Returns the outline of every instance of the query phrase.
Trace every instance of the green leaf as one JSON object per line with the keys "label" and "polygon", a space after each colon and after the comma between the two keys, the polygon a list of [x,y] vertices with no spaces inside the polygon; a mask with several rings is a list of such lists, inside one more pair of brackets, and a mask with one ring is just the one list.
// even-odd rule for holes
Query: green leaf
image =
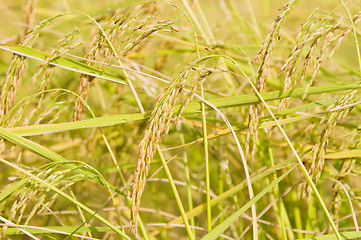
{"label": "green leaf", "polygon": [[333,153],[327,154],[325,155],[325,159],[339,159],[350,158],[361,157],[361,149],[354,149],[350,150],[344,151]]}
{"label": "green leaf", "polygon": [[202,240],[211,240],[216,239],[227,229],[233,224],[233,222],[237,220],[243,213],[260,199],[276,185],[292,171],[296,168],[297,165],[295,165],[292,167],[286,172],[274,181],[253,198],[246,204],[221,223],[203,237]]}
{"label": "green leaf", "polygon": [[110,186],[102,181],[100,175],[92,171],[88,171],[82,168],[79,168],[83,166],[75,163],[70,161],[62,156],[48,149],[43,146],[36,143],[18,135],[0,126],[0,137],[1,137],[36,154],[48,159],[54,162],[57,162],[65,167],[69,168],[80,174],[84,175],[89,178],[106,187],[110,187],[110,188],[118,193],[122,194],[123,196],[127,196],[118,189],[113,186]]}
{"label": "green leaf", "polygon": [[30,179],[26,178],[24,179],[23,179],[19,181],[18,181],[7,188],[0,193],[0,202],[7,197],[17,190],[17,189],[21,187],[25,184],[29,182],[29,180]]}
{"label": "green leaf", "polygon": [[[85,64],[78,61],[63,57],[56,57],[55,59],[50,61],[49,64],[60,67],[61,68],[91,76],[100,78],[114,82],[124,84],[126,85],[126,82],[122,79],[113,75],[95,68],[89,66]],[[6,50],[19,55],[31,58],[36,60],[43,61],[47,59],[47,53],[43,52],[39,50],[27,47],[16,45],[12,45],[0,44],[0,49]]]}
{"label": "green leaf", "polygon": [[[151,115],[151,111],[145,113],[125,114],[100,117],[74,122],[51,124],[44,124],[32,126],[9,128],[12,132],[22,136],[26,136],[50,133],[73,130],[91,128],[112,126],[117,125],[122,123],[148,119]],[[253,104],[261,102],[255,94],[244,95],[210,100],[209,101],[218,108],[227,108]],[[261,94],[266,101],[281,99],[288,97],[300,97],[305,93],[305,88],[299,88],[287,91],[283,94],[282,91],[274,91]],[[311,87],[308,92],[308,95],[325,93],[328,92],[334,92],[360,88],[360,86],[354,85],[350,85],[338,86],[335,85],[331,86]],[[182,115],[189,115],[201,112],[200,104],[197,102],[193,102],[188,105]],[[174,115],[178,115],[181,106],[176,104],[175,108]],[[317,103],[304,107],[306,108],[321,105]],[[304,120],[313,116],[303,116]],[[214,109],[207,107],[205,107],[209,111]],[[282,121],[295,121],[286,119]]]}

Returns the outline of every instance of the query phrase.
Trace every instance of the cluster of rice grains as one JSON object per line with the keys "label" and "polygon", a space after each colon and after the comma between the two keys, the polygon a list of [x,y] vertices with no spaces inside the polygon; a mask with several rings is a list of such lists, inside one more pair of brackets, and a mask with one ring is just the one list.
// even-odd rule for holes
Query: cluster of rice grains
{"label": "cluster of rice grains", "polygon": [[[25,126],[29,124],[38,124],[50,114],[53,122],[59,116],[63,109],[52,108],[50,109],[41,109],[41,103],[44,97],[44,93],[51,77],[54,68],[47,63],[60,54],[67,51],[68,42],[77,34],[71,34],[60,41],[57,49],[48,54],[48,58],[38,66],[40,70],[32,76],[33,81],[40,79],[40,89],[34,98],[37,98],[36,108],[27,106],[33,99],[28,98],[24,100],[15,106],[17,91],[21,86],[22,80],[27,68],[27,60],[24,56],[14,55],[3,81],[0,99],[0,121],[2,127]],[[21,183],[21,187],[4,201],[1,202],[2,213],[7,214],[7,220],[16,224],[28,225],[31,219],[36,215],[48,210],[54,202],[58,195],[48,189],[43,187],[34,181],[27,179],[17,182]],[[62,190],[66,189],[78,181],[82,180],[81,176],[71,173],[71,169],[65,170],[57,171],[57,164],[50,164],[40,169],[34,171],[34,175],[45,180],[52,185]],[[24,31],[20,36],[21,46],[30,47],[39,36],[40,31],[50,23],[54,19],[52,18],[42,22],[33,28],[34,8],[36,1],[29,1],[25,9],[24,26]],[[16,160],[20,165],[23,152],[10,145],[8,149],[4,141],[1,139],[1,151],[2,155]],[[7,226],[4,226],[1,231],[2,236],[7,229]],[[37,199],[36,203],[30,204],[30,199]],[[4,207],[9,205],[11,207]]]}
{"label": "cluster of rice grains", "polygon": [[[283,82],[283,92],[295,88],[307,78],[307,83],[303,98],[305,99],[310,86],[314,85],[317,80],[317,76],[323,63],[328,59],[330,59],[348,34],[353,30],[353,25],[356,25],[361,19],[361,12],[359,12],[350,19],[343,17],[338,17],[333,14],[320,13],[322,9],[315,9],[302,24],[300,31],[295,40],[292,50],[280,69],[279,74]],[[354,102],[354,96],[358,90],[349,90],[342,95],[335,103],[329,106],[325,112],[331,112],[320,121],[324,124],[323,129],[317,141],[313,147],[308,171],[310,175],[316,183],[320,178],[325,162],[325,156],[326,148],[330,134],[337,124],[350,112],[351,108],[344,107]],[[276,43],[280,38],[280,29],[283,22],[289,13],[294,7],[297,1],[291,1],[283,7],[280,14],[275,20],[268,35],[262,45],[258,55],[254,58],[253,63],[261,58],[261,64],[259,68],[257,80],[255,86],[260,93],[265,87],[270,70],[271,55]],[[343,180],[349,174],[353,171],[355,160],[351,159],[345,159],[339,168],[336,180],[340,182],[334,184],[333,189],[334,194],[333,198],[332,213],[335,222],[339,219],[339,210],[341,203],[341,192]],[[249,109],[249,124],[247,130],[245,150],[247,156],[251,147],[251,159],[254,159],[254,157],[258,135],[257,126],[261,107],[259,103],[256,105],[251,105]],[[289,106],[291,102],[291,98],[285,98],[280,101],[277,110],[279,112],[286,110]],[[302,195],[310,198],[312,189],[306,182],[302,188]],[[337,111],[331,111],[343,107],[345,109]]]}
{"label": "cluster of rice grains", "polygon": [[160,95],[156,101],[156,104],[144,135],[139,145],[140,150],[136,168],[131,196],[132,200],[132,225],[136,231],[137,226],[138,212],[140,201],[146,182],[146,178],[149,172],[150,164],[151,160],[152,160],[158,145],[161,134],[166,135],[169,130],[170,123],[177,97],[180,93],[179,89],[183,87],[187,72],[186,72],[177,79]]}
{"label": "cluster of rice grains", "polygon": [[[175,31],[173,20],[160,20],[158,3],[145,3],[118,10],[114,10],[96,18],[103,22],[90,31],[91,44],[82,43],[83,30],[88,28],[89,20],[85,27],[77,27],[62,37],[47,55],[45,60],[37,66],[37,72],[31,76],[31,81],[39,86],[36,94],[15,108],[16,96],[27,69],[27,58],[15,54],[4,79],[0,99],[0,121],[2,127],[24,126],[44,123],[44,119],[49,118],[48,123],[54,122],[67,109],[65,105],[53,107],[47,106],[45,99],[56,67],[50,63],[59,56],[63,56],[71,50],[80,47],[85,54],[81,59],[85,60],[85,64],[102,71],[112,63],[124,68],[124,63],[132,62],[127,58],[132,51],[142,49],[141,43],[154,33],[162,30]],[[317,83],[320,70],[325,61],[331,58],[347,35],[353,31],[351,21],[331,14],[320,13],[321,9],[315,10],[303,23],[286,59],[280,66],[275,58],[282,28],[289,15],[296,6],[298,0],[290,0],[280,11],[253,62],[260,62],[255,83],[256,90],[261,93],[265,90],[267,83],[275,67],[282,82],[282,92],[294,89],[301,85],[307,85],[302,99],[306,99],[310,87]],[[182,69],[176,78],[166,87],[155,101],[155,105],[146,128],[138,146],[139,153],[132,181],[132,188],[125,190],[128,198],[124,202],[131,200],[130,229],[137,233],[139,209],[150,168],[150,164],[156,152],[162,154],[159,147],[161,137],[168,134],[169,128],[180,119],[185,108],[192,100],[199,87],[210,74],[229,71],[217,67],[205,68],[198,59]],[[336,126],[349,112],[348,106],[355,99],[356,89],[345,93],[325,110],[327,114],[322,118],[323,129],[311,151],[309,173],[316,182],[320,178],[325,162],[325,155],[329,137]],[[26,225],[36,214],[49,209],[56,199],[56,194],[34,182],[31,182],[6,201],[1,202],[2,206],[12,201],[8,220]],[[34,170],[35,175],[62,190],[86,178],[82,174],[73,172],[69,169],[61,170],[58,164],[50,164]],[[262,104],[249,105],[245,144],[245,159],[255,160],[259,135],[258,128],[262,114]],[[55,20],[70,13],[55,16],[44,21],[32,28],[34,1],[28,1],[26,12],[24,33],[20,36],[20,46],[32,47],[43,29]],[[74,106],[73,121],[81,120],[85,101],[88,97],[91,85],[95,77],[82,72],[76,93],[72,93],[73,100],[68,99],[66,104]],[[126,84],[136,101],[140,112],[144,113],[144,109],[139,99],[132,82],[137,76],[121,69],[119,74]],[[345,159],[340,166],[335,180],[342,182],[354,169],[355,160]],[[341,184],[335,184],[333,188],[333,220],[338,220],[341,197]],[[175,105],[188,79],[196,79],[190,89],[183,106],[175,110]],[[283,98],[276,109],[279,113],[288,109],[291,104],[291,98]],[[312,189],[305,183],[302,189],[305,196],[310,197]],[[352,17],[352,23],[357,24],[361,18],[361,12]],[[27,206],[30,198],[38,199],[28,211]],[[2,139],[0,150],[5,154],[7,147]],[[15,157],[21,165],[21,149]],[[138,83],[139,88],[143,87],[145,93],[149,91],[146,86]],[[332,111],[338,108],[345,108],[338,111]],[[2,232],[7,230],[3,227]]]}
{"label": "cluster of rice grains", "polygon": [[[323,62],[331,57],[338,48],[345,37],[352,29],[352,24],[343,18],[336,20],[330,15],[317,14],[316,9],[302,25],[301,31],[296,38],[296,41],[289,57],[281,68],[280,74],[284,73],[283,92],[294,88],[304,80],[308,73],[309,75],[306,89],[302,98],[306,98],[309,87],[313,85],[317,79],[317,75]],[[328,116],[322,132],[318,140],[312,150],[312,154],[311,163],[309,169],[309,173],[316,181],[320,178],[324,164],[326,146],[328,141],[328,137],[337,123],[345,117],[349,111],[348,107],[347,109],[341,111],[333,112]],[[351,103],[357,90],[350,90],[345,93],[336,103],[328,107],[327,111],[346,106]],[[288,107],[290,103],[290,98],[284,98],[278,106],[278,111],[282,111]],[[354,25],[360,21],[361,13],[358,13],[352,19]],[[308,184],[305,188],[304,194],[310,197],[311,189]],[[325,122],[325,116],[321,122]],[[300,66],[301,70],[297,71]]]}
{"label": "cluster of rice grains", "polygon": [[[100,70],[103,70],[107,63],[108,63],[114,58],[118,61],[116,61],[121,67],[122,65],[119,57],[124,57],[140,43],[156,31],[167,29],[174,22],[170,21],[159,21],[154,12],[156,9],[141,10],[143,5],[139,5],[129,9],[116,11],[111,19],[108,20],[102,31],[98,31],[97,37],[93,43],[91,48],[84,58],[87,59],[87,65],[95,67]],[[78,90],[78,93],[82,99],[86,100],[90,82],[95,78],[88,75],[82,75]],[[78,99],[76,103],[74,116],[74,120],[78,120],[83,108],[82,100]],[[128,83],[132,89],[132,84],[128,78],[128,74],[124,71],[122,71]],[[138,31],[142,31],[141,35],[137,35]],[[141,105],[140,108],[142,110]]]}
{"label": "cluster of rice grains", "polygon": [[[210,68],[204,68],[196,67],[197,61],[196,61],[181,71],[177,78],[170,83],[170,84],[156,100],[156,106],[152,112],[151,117],[146,130],[139,145],[139,156],[137,163],[134,179],[134,183],[131,195],[132,201],[132,226],[136,233],[137,227],[138,210],[141,198],[146,182],[146,178],[149,172],[150,164],[158,147],[159,138],[168,134],[171,121],[175,124],[179,121],[185,108],[193,99],[196,91],[209,75],[216,72],[222,72],[222,70]],[[195,71],[199,76],[197,79],[195,84],[190,91],[190,95],[182,106],[175,112],[174,108],[178,96],[182,91],[190,71]],[[176,114],[175,118],[171,117]]]}
{"label": "cluster of rice grains", "polygon": [[[277,16],[271,27],[270,33],[267,36],[261,47],[257,56],[253,59],[253,63],[260,59],[262,57],[261,65],[259,67],[257,79],[255,85],[257,91],[261,93],[264,89],[266,85],[269,74],[270,68],[271,55],[277,42],[280,37],[280,31],[282,24],[295,5],[296,5],[297,1],[291,1],[284,6],[284,7],[280,9],[281,13],[279,16]],[[258,125],[261,105],[259,104],[249,106],[249,122],[247,130],[245,149],[245,156],[247,160],[250,147],[251,145],[252,147],[251,159],[253,160],[256,149],[256,145],[258,137],[258,133],[257,126]]]}
{"label": "cluster of rice grains", "polygon": [[[120,57],[124,58],[137,46],[152,34],[161,30],[175,31],[171,26],[174,22],[170,20],[158,20],[156,4],[149,3],[144,5],[140,4],[129,8],[111,11],[111,16],[98,17],[108,19],[102,29],[94,27],[92,32],[94,41],[84,57],[87,65],[102,70],[113,60],[122,67]],[[31,124],[38,125],[46,116],[50,115],[49,123],[55,121],[66,107],[61,108],[56,114],[53,109],[43,110],[41,106],[55,67],[51,62],[59,56],[64,56],[69,50],[85,45],[77,42],[85,27],[76,27],[73,31],[63,36],[47,55],[45,60],[37,66],[38,71],[31,78],[32,83],[39,82],[39,88],[34,98],[24,101],[21,106],[16,109],[17,113],[11,112],[14,104],[17,90],[21,85],[21,80],[26,71],[27,61],[26,57],[15,54],[6,74],[2,87],[0,99],[0,111],[1,127],[12,127],[18,125],[25,126]],[[135,183],[131,194],[132,198],[133,220],[137,218],[140,197],[143,191],[146,177],[149,169],[149,162],[152,157],[161,133],[166,132],[169,124],[176,98],[183,84],[184,75],[169,87],[157,101],[156,107],[144,137],[140,144],[141,150],[134,179]],[[49,189],[44,190],[34,183],[28,186],[21,191],[16,193],[16,197],[8,220],[12,221],[17,216],[17,224],[21,223],[29,199],[37,195],[41,195],[36,205],[32,206],[31,213],[27,216],[26,225],[35,214],[49,208],[56,198],[57,194],[53,194]],[[45,20],[34,27],[31,26],[35,1],[28,1],[29,3],[26,9],[26,32],[21,37],[21,46],[31,47],[38,38],[42,30],[55,20],[69,14],[79,14],[75,12],[61,14]],[[62,190],[67,188],[83,178],[78,174],[70,176],[69,170],[56,171],[58,164],[52,164],[45,169],[39,170],[38,176],[54,186]],[[86,74],[81,74],[75,104],[73,117],[74,121],[80,120],[84,102],[87,98],[90,85],[94,77]],[[36,106],[29,113],[24,110],[31,101],[36,101]],[[128,73],[123,71],[123,79],[134,89],[130,81]],[[2,151],[6,148],[4,140],[1,144]],[[144,111],[140,104],[140,110]],[[22,157],[20,152],[18,158]],[[3,233],[7,229],[3,228]]]}

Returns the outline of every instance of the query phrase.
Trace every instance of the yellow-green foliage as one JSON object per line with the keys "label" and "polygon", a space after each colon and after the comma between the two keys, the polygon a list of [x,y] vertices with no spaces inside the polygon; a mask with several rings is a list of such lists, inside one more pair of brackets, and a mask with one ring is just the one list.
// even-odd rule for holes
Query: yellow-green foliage
{"label": "yellow-green foliage", "polygon": [[358,216],[361,209],[360,196],[360,115],[361,59],[358,39],[361,31],[361,7],[358,0],[344,1],[195,0],[153,1],[124,0],[88,1],[5,1],[1,2],[0,57],[1,88],[0,101],[0,210],[1,237],[12,239],[127,239],[294,239],[318,237],[359,238]]}

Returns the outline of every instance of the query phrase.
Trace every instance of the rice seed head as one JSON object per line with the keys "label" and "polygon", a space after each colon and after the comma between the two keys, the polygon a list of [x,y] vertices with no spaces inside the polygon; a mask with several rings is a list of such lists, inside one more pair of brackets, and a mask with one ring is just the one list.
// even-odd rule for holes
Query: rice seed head
{"label": "rice seed head", "polygon": [[[27,184],[13,192],[7,199],[8,203],[12,206],[3,210],[8,212],[8,220],[17,224],[28,225],[33,218],[37,216],[41,211],[48,210],[59,195],[35,181],[30,180]],[[70,169],[56,171],[58,164],[52,163],[34,173],[33,174],[61,190],[64,191],[77,182],[83,180],[85,176],[80,174],[73,175]],[[5,233],[7,227],[1,229],[1,234]]]}
{"label": "rice seed head", "polygon": [[[301,84],[309,71],[312,73],[309,83],[307,85],[303,98],[306,97],[309,87],[314,84],[321,64],[331,57],[338,48],[344,38],[351,30],[350,24],[346,24],[342,18],[337,21],[329,15],[321,14],[317,15],[318,9],[317,9],[311,13],[308,18],[301,26],[301,30],[296,39],[296,43],[287,59],[281,68],[279,74],[284,73],[283,92],[296,87],[297,84]],[[290,103],[290,99],[286,98],[282,99],[278,107],[278,111],[285,110]],[[356,14],[353,18],[354,24],[359,20],[359,14]],[[298,69],[300,65],[302,65],[300,77],[298,82]],[[306,52],[305,57],[301,56]]]}
{"label": "rice seed head", "polygon": [[25,58],[21,56],[15,55],[14,56],[10,65],[6,73],[0,97],[0,113],[1,125],[4,126],[7,124],[8,119],[4,119],[4,117],[10,109],[14,103],[15,101],[16,93],[21,80],[23,74],[26,68],[26,65]]}
{"label": "rice seed head", "polygon": [[[3,126],[7,124],[7,120],[3,118],[13,105],[15,101],[16,94],[18,87],[21,82],[22,77],[26,69],[27,63],[25,57],[14,54],[14,56],[5,76],[0,97],[0,115],[1,123]],[[28,27],[32,25],[31,15],[33,14],[33,7],[36,1],[28,1],[26,19],[27,17],[26,33],[27,34],[20,38],[24,40],[19,44],[22,46],[31,47],[34,42],[39,36],[42,29],[55,19],[59,17],[65,15],[63,14],[57,15],[51,18],[44,20],[34,27],[29,32]],[[34,75],[33,80],[44,71],[44,66],[48,64],[52,59],[56,57],[56,49],[50,53],[48,58],[40,65],[40,69],[38,73]],[[46,81],[49,79],[52,71],[50,69],[42,80]],[[63,45],[63,50],[66,51],[68,44]],[[47,85],[44,81],[43,87]],[[61,54],[61,51],[58,53]]]}
{"label": "rice seed head", "polygon": [[[281,68],[280,74],[285,73],[283,88],[284,92],[297,86],[297,68],[302,64],[301,74],[299,84],[301,84],[307,73],[311,71],[310,81],[308,83],[303,97],[306,96],[309,88],[316,80],[317,74],[323,62],[331,57],[339,46],[344,38],[351,30],[351,23],[346,23],[341,19],[336,20],[328,15],[316,15],[315,10],[302,25],[301,31],[296,38],[296,43],[287,59]],[[324,164],[325,151],[328,141],[328,137],[339,120],[348,113],[345,111],[331,113],[325,127],[312,151],[312,158],[309,170],[309,174],[314,177],[316,182],[320,178]],[[354,91],[348,91],[333,107],[342,106],[346,102],[350,101],[350,97],[353,98]],[[286,109],[290,103],[290,99],[283,99],[278,106],[278,111]],[[309,197],[311,193],[310,185],[304,184],[304,195]],[[359,14],[356,14],[353,18],[354,23],[360,20]],[[247,135],[247,143],[251,137]],[[303,52],[306,52],[305,57],[302,57]]]}
{"label": "rice seed head", "polygon": [[336,177],[337,182],[338,181],[342,183],[340,184],[335,182],[333,186],[333,197],[331,213],[332,213],[332,219],[336,222],[338,222],[340,216],[339,215],[341,205],[342,201],[342,197],[343,191],[342,186],[341,184],[345,183],[346,178],[351,174],[354,168],[356,161],[356,159],[347,159],[342,162],[342,163],[339,169],[338,174]]}
{"label": "rice seed head", "polygon": [[[89,66],[94,67],[100,70],[104,69],[107,63],[109,63],[114,56],[112,52],[108,42],[105,36],[107,36],[110,42],[110,44],[116,47],[119,41],[119,37],[117,36],[124,34],[127,28],[128,14],[122,14],[118,10],[107,22],[103,29],[104,33],[98,29],[91,47],[87,53],[84,58],[87,59],[86,64]],[[83,110],[83,103],[87,98],[91,82],[95,79],[91,76],[82,74],[80,77],[80,81],[77,92],[80,97],[76,100],[75,104],[73,117],[73,121],[76,121],[80,119],[80,116]],[[96,61],[102,62],[102,64],[95,64]]]}
{"label": "rice seed head", "polygon": [[270,28],[271,29],[262,44],[258,53],[252,61],[253,63],[257,61],[261,58],[262,54],[265,56],[267,55],[266,52],[271,53],[276,43],[280,37],[280,29],[283,23],[287,16],[292,10],[297,3],[299,1],[295,0],[291,0],[285,5],[279,9],[280,13],[275,19],[272,24]]}
{"label": "rice seed head", "polygon": [[[309,170],[309,175],[313,178],[316,184],[321,176],[325,161],[325,157],[326,147],[328,142],[329,136],[339,121],[343,119],[349,113],[349,109],[331,113],[319,138],[317,143],[315,145],[312,150],[312,155],[311,164]],[[346,105],[350,103],[354,96],[357,91],[356,90],[352,90],[347,92],[333,105],[329,107],[329,109],[341,107]],[[306,183],[304,186],[303,196],[309,199],[311,195],[312,191],[311,187]]]}
{"label": "rice seed head", "polygon": [[34,23],[35,13],[35,8],[37,0],[28,0],[25,9],[24,18],[23,16],[24,27],[22,35],[20,35],[20,41],[23,41],[29,30],[30,30]]}
{"label": "rice seed head", "polygon": [[[175,21],[161,20],[157,20],[157,14],[153,14],[149,16],[144,16],[150,13],[149,11],[143,10],[137,6],[133,6],[133,8],[128,8],[124,10],[117,10],[112,17],[108,20],[103,29],[106,36],[107,36],[108,40],[104,36],[103,32],[99,31],[97,37],[94,41],[91,48],[85,58],[90,60],[86,64],[93,67],[96,65],[92,60],[100,61],[104,64],[98,64],[96,68],[103,70],[107,63],[111,61],[113,57],[119,58],[119,56],[125,56],[137,46],[155,32],[165,29],[169,29],[174,22]],[[81,76],[81,80],[78,87],[78,93],[84,101],[87,99],[88,91],[91,83],[94,77],[88,76]],[[83,109],[83,101],[79,98],[75,104],[75,108],[73,118],[74,122],[78,120]],[[113,46],[116,52],[117,56],[114,56],[115,53],[111,49],[110,44]],[[140,31],[141,35],[137,35]]]}
{"label": "rice seed head", "polygon": [[[189,94],[191,96],[189,97],[188,97],[185,103],[181,106],[177,115],[174,121],[175,124],[177,124],[181,117],[185,109],[188,105],[193,99],[195,95],[196,91],[201,84],[205,81],[207,77],[213,73],[217,72],[222,71],[222,70],[206,68],[200,68],[192,67],[192,70],[197,70],[201,71],[201,73],[195,84],[192,88]],[[180,94],[184,86],[180,85],[178,87],[177,85],[178,91]]]}
{"label": "rice seed head", "polygon": [[[275,19],[271,26],[269,33],[264,40],[258,53],[252,61],[253,63],[257,61],[262,58],[261,65],[258,70],[258,75],[255,84],[257,91],[262,92],[265,88],[270,70],[270,62],[273,50],[277,42],[280,38],[280,30],[284,21],[293,8],[297,4],[297,0],[291,0],[280,9],[280,13]],[[251,151],[251,159],[254,160],[255,153],[258,137],[258,132],[257,128],[259,120],[259,115],[261,111],[261,105],[259,104],[249,106],[249,117],[248,126],[246,131],[245,154],[247,160],[249,151]]]}
{"label": "rice seed head", "polygon": [[146,182],[146,178],[150,169],[150,163],[153,158],[161,136],[166,134],[169,128],[171,116],[172,117],[177,98],[180,93],[178,90],[178,86],[183,86],[189,72],[189,69],[179,75],[180,76],[172,82],[164,92],[157,98],[157,102],[150,119],[146,130],[141,141],[140,142],[138,148],[140,149],[133,181],[134,182],[130,197],[131,197],[131,219],[130,223],[132,232],[133,230],[136,235],[137,233],[138,213],[142,194],[143,194]]}

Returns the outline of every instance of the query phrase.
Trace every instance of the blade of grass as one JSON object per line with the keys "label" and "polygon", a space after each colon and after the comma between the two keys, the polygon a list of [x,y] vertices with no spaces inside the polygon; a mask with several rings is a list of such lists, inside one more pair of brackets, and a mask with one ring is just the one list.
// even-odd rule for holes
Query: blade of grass
{"label": "blade of grass", "polygon": [[[58,66],[59,67],[68,70],[80,73],[91,76],[100,78],[114,82],[126,85],[126,82],[122,79],[106,72],[97,69],[89,66],[83,63],[67,58],[61,57],[57,57],[49,62],[50,65]],[[47,53],[41,51],[36,49],[22,46],[14,45],[0,44],[0,49],[12,52],[12,53],[37,60],[42,61],[46,60]]]}
{"label": "blade of grass", "polygon": [[[188,207],[188,211],[192,211],[193,209],[193,200],[191,186],[190,170],[188,158],[187,151],[184,151],[183,154],[184,169],[184,173],[186,184],[187,199]],[[181,124],[177,124],[176,127],[180,134],[180,139],[182,144],[185,144],[185,141],[184,134],[181,128],[182,126]],[[195,226],[195,223],[194,218],[190,218],[190,225]],[[193,235],[196,240],[196,232],[194,228],[192,228]]]}
{"label": "blade of grass", "polygon": [[190,226],[181,200],[177,189],[170,171],[168,167],[167,163],[163,155],[159,146],[158,144],[157,149],[157,151],[159,155],[164,169],[168,179],[177,204],[178,206],[178,208],[181,214],[182,219],[186,229],[189,239],[193,240],[195,238],[194,237],[190,228]]}
{"label": "blade of grass", "polygon": [[[211,203],[210,190],[210,179],[209,158],[208,149],[207,132],[207,128],[205,112],[205,107],[204,103],[201,103],[201,107],[202,113],[201,111],[202,125],[203,139],[204,139],[203,143],[204,155],[205,166],[206,186],[206,193],[207,213],[207,231],[211,231],[212,227],[211,206],[210,201]],[[201,97],[205,98],[204,97],[204,93],[203,84],[202,82],[200,86],[201,92]]]}
{"label": "blade of grass", "polygon": [[[144,112],[146,113],[125,114],[100,117],[75,122],[51,124],[44,124],[32,126],[9,128],[7,129],[21,136],[26,136],[58,132],[63,131],[111,126],[133,121],[149,119],[151,115],[151,112]],[[260,101],[256,94],[249,94],[245,95],[209,100],[209,102],[218,108],[229,108],[259,103]],[[300,97],[304,94],[305,88],[298,88],[296,89],[287,91],[283,94],[282,91],[274,91],[261,94],[262,98],[266,101],[276,100],[291,97]],[[308,93],[308,95],[342,91],[361,88],[360,86],[354,85],[346,85],[342,86],[332,85],[333,86],[310,87]],[[199,103],[190,103],[186,108],[183,115],[189,115],[201,112],[201,107]],[[181,107],[182,106],[178,105],[175,108],[174,115],[178,114]],[[209,106],[205,106],[207,111],[212,110]]]}
{"label": "blade of grass", "polygon": [[234,60],[227,56],[223,56],[226,58],[233,62],[233,63],[239,70],[242,74],[240,77],[244,78],[251,86],[254,91],[257,95],[268,112],[272,117],[277,127],[281,133],[287,143],[294,154],[297,160],[299,166],[306,180],[310,186],[318,201],[321,206],[321,207],[335,234],[339,240],[341,239],[341,237],[335,224],[323,200],[307,170],[302,161],[291,141],[288,137],[286,133],[281,125],[264,99],[263,99],[261,95],[253,83],[243,71],[241,67]]}
{"label": "blade of grass", "polygon": [[351,150],[341,151],[339,152],[326,154],[325,157],[325,159],[338,159],[353,158],[357,158],[361,157],[361,149],[353,149]]}
{"label": "blade of grass", "polygon": [[235,221],[249,208],[265,195],[267,193],[282,180],[290,173],[295,169],[297,165],[295,165],[270,184],[265,188],[258,194],[253,198],[234,213],[210,232],[203,237],[202,240],[211,240],[216,239]]}
{"label": "blade of grass", "polygon": [[355,46],[357,55],[358,63],[360,73],[361,75],[361,54],[360,50],[359,45],[357,34],[357,32],[354,23],[353,19],[349,10],[347,6],[343,0],[340,0],[340,1],[344,8],[347,14],[350,21],[352,27],[352,31],[354,38],[355,42]]}
{"label": "blade of grass", "polygon": [[126,196],[125,194],[115,187],[104,183],[100,178],[100,176],[96,173],[79,168],[79,165],[73,163],[69,163],[70,161],[62,156],[48,149],[43,146],[22,137],[0,126],[0,137],[1,137],[17,145],[26,149],[47,159],[54,162],[57,162],[68,168],[72,169],[76,172],[86,176],[91,179],[100,184],[108,188],[109,186],[113,190],[122,195]]}
{"label": "blade of grass", "polygon": [[25,184],[28,183],[29,179],[25,178],[13,184],[9,187],[4,190],[0,193],[0,202],[3,201],[3,200],[14,192],[18,190],[17,189],[21,187]]}
{"label": "blade of grass", "polygon": [[[286,224],[289,223],[287,213],[286,211],[283,211],[284,206],[283,203],[283,198],[279,199],[278,203],[273,206],[274,207],[276,214],[277,212],[276,219],[277,221],[281,227],[282,238],[287,240]],[[273,190],[273,194],[270,196],[272,201],[281,195],[280,190],[278,185],[276,185]],[[272,168],[275,164],[273,152],[271,146],[268,146],[269,160],[268,160],[271,164]],[[270,180],[272,180],[273,181],[277,179],[277,172],[272,172],[274,173],[270,176]],[[289,232],[290,239],[294,239],[293,233],[294,232],[290,231]],[[288,227],[290,227],[289,224]]]}
{"label": "blade of grass", "polygon": [[[211,205],[212,207],[218,204],[242,190],[243,188],[247,186],[247,183],[248,182],[244,181],[230,189],[224,192],[220,195],[217,197],[212,199],[211,201]],[[252,183],[263,178],[268,176],[268,175],[272,174],[272,172],[281,168],[293,162],[294,162],[295,159],[290,159],[288,160],[283,162],[274,166],[274,167],[262,172],[258,175],[255,176],[251,179]],[[186,213],[186,217],[189,219],[197,216],[206,210],[207,203],[204,203],[199,205],[192,210]],[[159,230],[157,230],[151,233],[150,236],[154,236],[158,234],[163,230],[167,229],[172,228],[172,224],[178,224],[182,222],[182,219],[183,218],[179,217],[169,222],[169,225]]]}
{"label": "blade of grass", "polygon": [[[296,229],[303,229],[302,218],[302,213],[301,215],[302,210],[299,204],[294,208],[293,212],[294,218],[294,222]],[[296,191],[292,191],[291,194],[291,201],[297,203],[299,200],[298,194]],[[304,236],[305,235],[301,232],[296,232],[297,236],[297,238],[300,238]]]}

